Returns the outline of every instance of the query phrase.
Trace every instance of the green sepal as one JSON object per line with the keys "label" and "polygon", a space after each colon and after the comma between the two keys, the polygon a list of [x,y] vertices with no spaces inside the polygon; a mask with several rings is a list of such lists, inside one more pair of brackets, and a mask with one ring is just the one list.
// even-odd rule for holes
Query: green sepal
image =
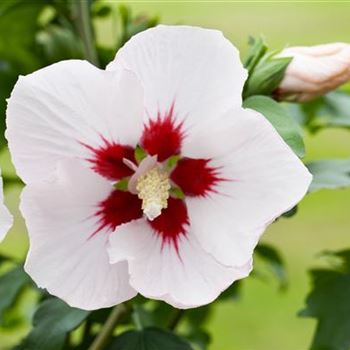
{"label": "green sepal", "polygon": [[143,159],[147,157],[147,153],[145,151],[141,146],[137,145],[136,149],[135,147],[134,155],[135,159],[138,164],[140,164]]}
{"label": "green sepal", "polygon": [[129,178],[123,178],[113,185],[115,189],[122,191],[127,191],[128,189]]}
{"label": "green sepal", "polygon": [[264,55],[255,66],[253,70],[249,75],[244,87],[243,95],[244,99],[254,95],[265,95],[269,96],[273,94],[274,90],[278,87],[284,76],[285,71],[292,59],[291,57],[275,57],[276,52],[271,52]]}
{"label": "green sepal", "polygon": [[170,195],[174,197],[182,200],[185,199],[185,195],[183,191],[178,187],[172,187],[169,191]]}
{"label": "green sepal", "polygon": [[267,49],[268,49],[263,37],[259,37],[258,39],[251,37],[249,38],[249,42],[250,48],[247,57],[244,63],[245,68],[248,70],[248,73],[251,73],[254,69],[256,65],[263,56],[267,51]]}
{"label": "green sepal", "polygon": [[174,155],[170,157],[169,157],[166,163],[166,167],[169,169],[173,169],[176,165],[180,159],[181,157],[178,155]]}

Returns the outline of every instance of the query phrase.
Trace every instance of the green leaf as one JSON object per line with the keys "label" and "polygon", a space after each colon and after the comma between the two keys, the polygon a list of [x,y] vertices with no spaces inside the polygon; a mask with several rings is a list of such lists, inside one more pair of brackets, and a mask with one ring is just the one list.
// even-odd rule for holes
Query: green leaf
{"label": "green leaf", "polygon": [[314,133],[325,128],[350,128],[350,93],[343,91],[333,91],[324,96],[318,98],[301,104],[293,103],[288,104],[289,111],[299,122],[302,125],[308,128],[310,132]]}
{"label": "green leaf", "polygon": [[270,245],[261,243],[255,248],[255,253],[267,266],[279,282],[280,289],[283,290],[287,288],[288,282],[287,273],[285,269],[284,262],[278,250],[274,247]]}
{"label": "green leaf", "polygon": [[51,298],[44,301],[39,307],[34,316],[33,323],[33,329],[20,345],[15,349],[20,350],[59,350],[63,349],[67,334],[79,326],[88,316],[90,312],[70,307],[62,301],[56,298]]}
{"label": "green leaf", "polygon": [[110,350],[192,350],[191,346],[186,341],[172,333],[161,329],[151,327],[153,328],[146,328],[140,331],[134,330],[128,331],[115,338],[107,349]]}
{"label": "green leaf", "polygon": [[211,305],[204,305],[206,306],[199,307],[192,309],[188,310],[184,313],[184,317],[188,322],[190,326],[191,329],[197,329],[208,321],[211,315],[213,310],[212,311]]}
{"label": "green leaf", "polygon": [[288,57],[275,58],[275,52],[272,53],[265,54],[259,61],[251,72],[245,84],[244,90],[243,94],[244,98],[255,95],[265,95],[269,96],[272,95],[273,91],[278,87],[284,76],[285,71],[292,59]]}
{"label": "green leaf", "polygon": [[26,74],[40,67],[40,60],[37,56],[36,50],[35,35],[38,28],[37,18],[45,5],[45,2],[21,0],[13,0],[9,1],[0,1],[0,31],[1,35],[0,46],[0,148],[7,144],[4,137],[5,123],[6,100],[9,96],[19,74]]}
{"label": "green leaf", "polygon": [[3,315],[6,310],[14,304],[16,303],[17,299],[21,293],[24,288],[30,283],[30,279],[28,275],[24,271],[22,266],[18,266],[4,274],[5,275],[0,276],[0,321],[2,321]]}
{"label": "green leaf", "polygon": [[244,107],[253,109],[259,112],[264,115],[275,128],[280,135],[284,140],[299,157],[303,157],[305,153],[305,149],[304,144],[299,125],[297,123],[286,111],[282,106],[271,98],[264,96],[253,96],[246,99],[243,104]]}
{"label": "green leaf", "polygon": [[186,339],[188,339],[195,348],[197,350],[207,350],[209,345],[211,341],[211,337],[209,333],[206,331],[202,329],[196,329],[194,330],[193,330],[187,334],[186,335]]}
{"label": "green leaf", "polygon": [[315,269],[311,271],[312,285],[312,291],[307,297],[305,309],[301,311],[299,315],[303,317],[312,317],[317,319],[317,325],[310,349],[315,350],[346,350],[350,349],[350,257],[350,250],[346,250],[334,254],[334,256],[342,260],[342,264],[337,268],[331,268]]}
{"label": "green leaf", "polygon": [[324,128],[329,127],[341,127],[350,128],[350,95],[345,92],[335,91],[328,94],[313,101],[301,105],[302,110],[307,116],[308,121],[309,121],[308,125],[311,131],[317,131]]}
{"label": "green leaf", "polygon": [[346,187],[350,186],[350,159],[346,159],[342,160],[338,159],[331,160],[323,160],[311,162],[306,165],[313,176],[313,179],[309,189],[310,192],[316,191],[322,189],[334,189],[339,188]]}
{"label": "green leaf", "polygon": [[322,106],[318,120],[322,121],[323,125],[329,127],[350,127],[350,97],[349,93],[336,91],[328,94],[324,97],[324,105]]}
{"label": "green leaf", "polygon": [[250,45],[250,49],[244,64],[245,68],[248,70],[249,74],[252,72],[259,61],[264,55],[267,51],[267,47],[265,42],[263,38],[261,37],[257,39],[251,38],[250,39],[249,43]]}
{"label": "green leaf", "polygon": [[26,73],[31,71],[37,69],[40,65],[35,49],[35,35],[38,28],[38,16],[46,4],[44,1],[11,0],[13,1],[4,1],[0,3],[0,33],[6,33],[6,35],[2,35],[0,42],[0,59],[5,60],[14,64],[20,73]]}

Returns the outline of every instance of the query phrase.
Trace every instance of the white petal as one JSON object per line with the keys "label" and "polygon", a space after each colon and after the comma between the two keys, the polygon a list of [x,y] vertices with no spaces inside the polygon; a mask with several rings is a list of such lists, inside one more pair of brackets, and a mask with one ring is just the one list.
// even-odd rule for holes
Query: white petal
{"label": "white petal", "polygon": [[129,299],[137,294],[130,286],[126,262],[110,265],[107,250],[108,232],[101,231],[92,236],[98,225],[95,215],[97,204],[108,196],[111,190],[111,185],[101,177],[76,162],[68,161],[60,164],[57,171],[57,179],[53,181],[27,185],[24,190],[21,203],[21,210],[26,221],[30,240],[30,249],[25,266],[26,271],[41,288],[46,288],[48,292],[66,301],[69,305],[83,309],[97,309],[111,306]]}
{"label": "white petal", "polygon": [[195,237],[189,232],[186,237],[182,236],[178,242],[178,253],[172,244],[162,244],[161,238],[155,234],[145,220],[140,219],[121,226],[110,236],[109,254],[111,263],[127,260],[130,274],[130,284],[139,292],[146,297],[163,300],[177,308],[190,308],[210,303],[217,298],[219,294],[236,280],[245,277],[250,273],[252,264],[250,257],[242,266],[235,268],[229,268],[221,265],[200,247]]}
{"label": "white petal", "polygon": [[186,128],[207,118],[215,118],[232,106],[240,106],[242,90],[247,74],[241,63],[237,49],[219,31],[187,26],[167,26],[161,25],[135,35],[123,48],[119,50],[114,61],[110,63],[107,69],[112,70],[122,66],[135,72],[140,79],[144,87],[146,108],[149,117],[156,118],[158,111],[162,114],[169,110],[173,102],[175,117],[185,120]]}
{"label": "white petal", "polygon": [[11,227],[13,223],[13,218],[9,211],[5,205],[4,203],[3,184],[2,178],[0,172],[0,242],[4,239],[7,233]]}
{"label": "white petal", "polygon": [[252,110],[236,109],[223,116],[220,124],[214,124],[209,121],[197,127],[195,133],[184,143],[184,154],[196,158],[212,158],[210,165],[220,167],[220,177],[230,181],[220,181],[215,189],[216,193],[211,193],[205,198],[186,198],[192,231],[197,237],[200,244],[220,262],[229,266],[238,266],[245,262],[251,256],[260,236],[268,225],[276,218],[296,205],[307,192],[312,176],[303,164],[282,139],[269,122],[260,114]]}
{"label": "white petal", "polygon": [[54,171],[55,165],[58,160],[77,158],[89,158],[88,149],[80,143],[85,143],[93,147],[97,147],[103,143],[102,136],[108,140],[136,146],[142,130],[143,96],[142,87],[134,74],[127,71],[108,72],[97,68],[85,61],[71,60],[54,64],[24,77],[20,77],[8,101],[7,118],[7,130],[6,134],[13,160],[19,176],[26,182],[43,179]]}

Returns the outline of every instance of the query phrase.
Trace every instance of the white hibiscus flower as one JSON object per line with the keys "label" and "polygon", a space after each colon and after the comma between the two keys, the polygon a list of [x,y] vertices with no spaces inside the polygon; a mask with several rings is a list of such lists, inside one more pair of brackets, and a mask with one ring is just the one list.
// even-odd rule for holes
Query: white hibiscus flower
{"label": "white hibiscus flower", "polygon": [[131,298],[138,292],[147,297],[163,300],[179,308],[190,308],[209,303],[236,280],[247,276],[251,270],[253,250],[267,225],[280,215],[294,206],[305,194],[311,181],[311,175],[264,117],[255,111],[242,108],[241,92],[247,75],[242,65],[236,48],[217,31],[183,26],[159,26],[136,35],[118,53],[115,60],[103,71],[84,61],[75,60],[60,62],[19,79],[9,100],[7,115],[7,136],[15,167],[26,184],[22,198],[21,209],[26,221],[30,238],[30,248],[25,268],[37,284],[74,306],[85,309],[94,309],[111,306]]}

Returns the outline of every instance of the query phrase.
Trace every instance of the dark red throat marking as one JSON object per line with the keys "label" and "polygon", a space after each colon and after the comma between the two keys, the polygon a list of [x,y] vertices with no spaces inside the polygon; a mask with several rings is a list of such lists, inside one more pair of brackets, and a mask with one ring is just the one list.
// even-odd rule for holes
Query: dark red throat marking
{"label": "dark red throat marking", "polygon": [[99,226],[95,233],[96,233],[105,228],[111,231],[115,230],[117,226],[142,217],[143,213],[141,207],[142,202],[137,196],[132,194],[128,192],[118,190],[114,190],[106,199],[99,204],[99,209],[95,214],[99,219]]}
{"label": "dark red throat marking", "polygon": [[158,160],[163,161],[172,156],[180,153],[182,140],[184,136],[182,130],[182,123],[176,125],[174,115],[174,105],[172,105],[168,112],[162,117],[159,112],[156,119],[149,121],[148,125],[145,125],[140,144],[150,155],[158,155]]}
{"label": "dark red throat marking", "polygon": [[126,158],[134,162],[135,162],[134,155],[134,149],[133,147],[112,142],[103,139],[104,144],[99,148],[94,148],[88,145],[83,144],[87,148],[92,152],[92,157],[87,160],[92,164],[92,169],[104,177],[110,180],[118,180],[124,177],[133,175],[133,171],[123,163],[123,158]]}
{"label": "dark red throat marking", "polygon": [[168,200],[168,207],[162,210],[162,214],[152,221],[149,221],[149,223],[154,230],[161,236],[163,240],[163,244],[168,243],[173,244],[178,252],[178,240],[180,236],[186,234],[186,229],[189,224],[189,220],[186,206],[184,201],[174,198],[170,197]]}
{"label": "dark red throat marking", "polygon": [[206,196],[210,192],[215,190],[215,185],[220,181],[224,181],[224,179],[220,178],[218,169],[209,165],[210,159],[200,159],[184,158],[179,160],[176,167],[171,175],[171,180],[175,182],[182,190],[187,196]]}

